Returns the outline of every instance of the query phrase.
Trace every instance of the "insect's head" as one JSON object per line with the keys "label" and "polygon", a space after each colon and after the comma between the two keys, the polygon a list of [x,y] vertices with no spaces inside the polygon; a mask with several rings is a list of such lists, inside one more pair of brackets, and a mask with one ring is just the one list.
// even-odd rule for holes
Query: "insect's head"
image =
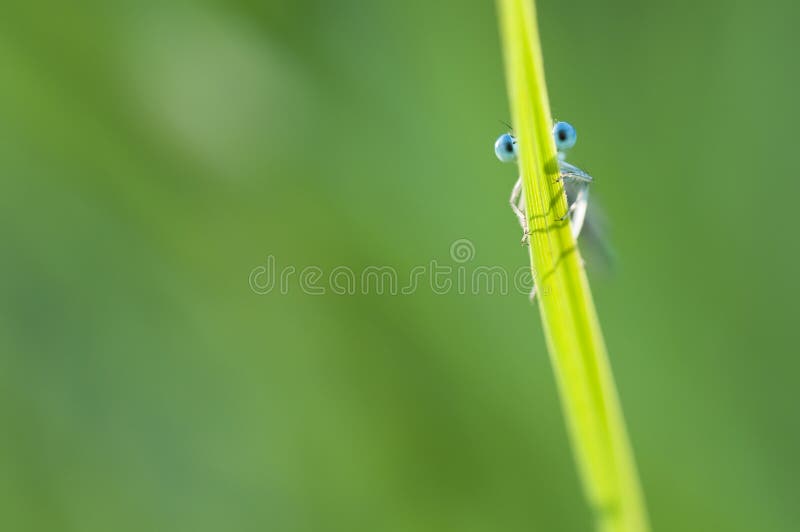
{"label": "insect's head", "polygon": [[567,122],[559,121],[561,122],[556,122],[553,128],[553,134],[557,149],[560,153],[573,147],[577,140],[577,133],[574,127]]}
{"label": "insect's head", "polygon": [[517,157],[517,147],[516,140],[510,133],[504,133],[498,137],[494,145],[495,153],[498,159],[502,162],[506,163],[515,161]]}

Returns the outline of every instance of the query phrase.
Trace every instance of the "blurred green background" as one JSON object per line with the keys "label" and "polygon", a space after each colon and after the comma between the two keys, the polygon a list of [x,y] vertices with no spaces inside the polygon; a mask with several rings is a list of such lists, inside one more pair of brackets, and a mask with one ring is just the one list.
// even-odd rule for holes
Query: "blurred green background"
{"label": "blurred green background", "polygon": [[[436,531],[587,531],[592,527],[570,451],[536,309],[521,295],[437,295],[425,284],[412,295],[305,296],[293,277],[287,294],[256,295],[247,277],[272,254],[279,268],[391,265],[405,276],[416,265],[451,264],[450,244],[463,237],[474,244],[474,265],[498,265],[510,271],[527,264],[518,226],[506,203],[515,169],[497,163],[491,145],[509,116],[493,2],[222,1],[12,2],[0,16],[0,422],[0,529],[19,531]],[[656,531],[793,531],[798,529],[797,296],[796,174],[798,9],[793,1],[539,2],[540,22],[553,113],[577,125],[580,141],[569,159],[597,176],[592,195],[605,206],[618,263],[615,274],[590,275]]]}

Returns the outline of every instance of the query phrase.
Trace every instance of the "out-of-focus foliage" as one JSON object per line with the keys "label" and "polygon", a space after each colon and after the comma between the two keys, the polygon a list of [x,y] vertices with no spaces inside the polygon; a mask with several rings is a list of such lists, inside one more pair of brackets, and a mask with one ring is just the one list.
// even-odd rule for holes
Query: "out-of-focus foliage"
{"label": "out-of-focus foliage", "polygon": [[[437,295],[426,283],[412,295],[303,295],[297,279],[302,268],[392,266],[405,278],[415,265],[451,264],[450,243],[467,237],[477,253],[469,265],[498,265],[511,272],[528,261],[506,201],[514,174],[495,160],[491,144],[509,117],[492,2],[248,2],[12,2],[0,16],[0,375],[0,529],[20,531],[438,531],[583,531],[589,527],[544,347],[535,310],[522,295]],[[592,194],[604,204],[618,261],[617,273],[592,279],[655,530],[793,531],[800,517],[796,503],[798,428],[796,420],[798,249],[791,199],[796,196],[797,12],[794,2],[581,2],[540,2],[540,21],[553,113],[576,124],[580,137],[571,159],[597,177]],[[253,294],[247,277],[271,255],[279,268],[296,267],[287,293]]]}

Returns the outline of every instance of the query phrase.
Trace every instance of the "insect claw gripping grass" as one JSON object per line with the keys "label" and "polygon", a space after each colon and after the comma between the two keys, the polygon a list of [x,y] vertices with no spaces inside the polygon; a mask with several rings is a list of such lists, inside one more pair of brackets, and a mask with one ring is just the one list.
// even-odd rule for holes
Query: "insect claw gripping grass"
{"label": "insect claw gripping grass", "polygon": [[530,232],[530,259],[539,294],[538,304],[548,350],[558,386],[564,413],[583,488],[600,532],[649,532],[649,525],[637,472],[596,311],[570,225],[557,220],[568,209],[565,194],[558,180],[559,174],[535,11],[531,0],[497,0],[499,18],[520,174],[523,181],[527,221]]}

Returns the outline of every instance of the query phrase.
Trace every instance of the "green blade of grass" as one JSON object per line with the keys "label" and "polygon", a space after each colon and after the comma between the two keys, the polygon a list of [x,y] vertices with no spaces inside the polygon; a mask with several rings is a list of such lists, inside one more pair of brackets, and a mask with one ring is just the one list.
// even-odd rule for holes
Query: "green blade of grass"
{"label": "green blade of grass", "polygon": [[497,0],[509,95],[519,154],[519,168],[522,176],[530,231],[530,259],[538,291],[537,298],[548,349],[555,374],[572,445],[585,493],[594,513],[598,530],[604,532],[648,532],[649,526],[638,476],[598,319],[588,283],[568,221],[558,221],[567,209],[566,197],[559,181],[556,151],[551,132],[552,123],[545,81],[535,10],[531,0]]}

